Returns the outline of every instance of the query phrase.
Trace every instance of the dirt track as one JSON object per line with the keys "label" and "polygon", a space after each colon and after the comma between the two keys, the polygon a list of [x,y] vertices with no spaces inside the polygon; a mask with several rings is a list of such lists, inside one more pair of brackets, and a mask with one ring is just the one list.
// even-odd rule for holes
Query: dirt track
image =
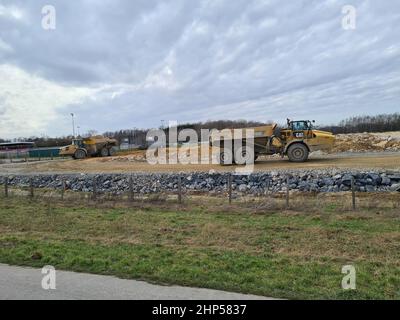
{"label": "dirt track", "polygon": [[[74,160],[63,160],[29,163],[10,164],[0,165],[0,173],[107,173],[146,172],[181,172],[208,171],[212,170],[219,171],[234,171],[238,166],[200,165],[150,165],[144,161],[137,161],[133,162],[125,161],[118,161],[118,159],[110,159],[106,161],[96,158],[78,161]],[[340,154],[325,156],[314,156],[308,162],[302,163],[291,163],[285,159],[275,158],[260,160],[255,163],[254,171],[266,171],[279,169],[283,170],[288,169],[315,169],[338,168],[370,169],[374,168],[395,169],[400,170],[400,153],[370,153],[368,154]]]}

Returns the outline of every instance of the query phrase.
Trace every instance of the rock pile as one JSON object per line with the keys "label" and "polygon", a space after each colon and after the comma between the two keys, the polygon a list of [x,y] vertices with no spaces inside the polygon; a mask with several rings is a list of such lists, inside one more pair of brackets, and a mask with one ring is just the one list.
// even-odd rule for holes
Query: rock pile
{"label": "rock pile", "polygon": [[[294,191],[305,192],[334,192],[349,191],[354,178],[356,190],[360,192],[400,191],[400,171],[379,171],[355,172],[332,170],[302,170],[293,172],[272,172],[256,173],[249,175],[233,175],[233,191],[245,194],[260,195],[268,192],[277,193],[286,191],[287,179],[289,175],[289,188]],[[61,189],[63,179],[68,190],[87,192],[92,192],[94,183],[98,192],[109,192],[115,194],[120,194],[129,191],[129,175],[121,174],[103,174],[95,175],[83,174],[81,175],[47,175],[33,176],[33,183],[35,188],[44,188]],[[187,191],[194,191],[220,194],[227,191],[229,173],[200,173],[190,173],[182,175],[182,187]],[[146,174],[132,174],[134,192],[144,194],[178,191],[178,174],[172,174],[148,173]],[[10,186],[28,186],[30,182],[30,176],[17,175],[8,177]],[[5,177],[0,176],[0,183],[4,185]]]}
{"label": "rock pile", "polygon": [[383,133],[385,134],[373,133],[345,134],[336,135],[336,141],[332,153],[345,152],[366,152],[389,151],[395,152],[400,150],[400,135],[398,132],[388,133]]}

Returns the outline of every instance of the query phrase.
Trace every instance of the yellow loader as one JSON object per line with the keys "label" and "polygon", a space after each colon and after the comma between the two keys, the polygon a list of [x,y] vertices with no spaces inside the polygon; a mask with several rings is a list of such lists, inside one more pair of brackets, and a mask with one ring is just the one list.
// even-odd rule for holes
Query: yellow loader
{"label": "yellow loader", "polygon": [[60,156],[71,156],[75,159],[85,159],[86,157],[97,156],[105,157],[112,156],[115,154],[118,143],[117,140],[108,138],[103,136],[93,136],[88,138],[82,139],[73,139],[72,144],[68,146],[64,147],[60,149]]}

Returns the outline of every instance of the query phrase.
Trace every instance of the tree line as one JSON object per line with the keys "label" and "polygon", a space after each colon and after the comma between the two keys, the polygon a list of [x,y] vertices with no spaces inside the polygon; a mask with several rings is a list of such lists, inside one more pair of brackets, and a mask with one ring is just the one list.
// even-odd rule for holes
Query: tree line
{"label": "tree line", "polygon": [[[392,114],[382,114],[374,116],[361,116],[351,117],[341,121],[337,125],[321,126],[317,128],[319,129],[333,132],[334,134],[372,132],[400,131],[400,113],[394,113]],[[221,130],[227,128],[241,128],[261,126],[273,123],[271,122],[265,122],[241,120],[219,120],[215,121],[210,121],[194,123],[187,123],[178,125],[177,131],[185,129],[194,129],[200,138],[201,136],[201,129],[216,129]],[[128,129],[122,130],[105,132],[103,135],[115,139],[120,143],[126,142],[132,145],[146,147],[146,135],[150,129]],[[49,147],[64,146],[70,144],[73,136],[65,136],[56,138],[42,137],[31,137],[14,139],[14,141],[29,141],[34,142],[36,147]],[[91,130],[85,136],[95,135],[97,131]],[[168,137],[168,128],[159,128],[165,131]],[[0,138],[0,143],[7,141]]]}
{"label": "tree line", "polygon": [[351,117],[341,121],[338,125],[324,126],[319,129],[333,132],[335,134],[357,133],[370,132],[379,132],[396,131],[400,131],[400,113],[395,113],[391,114],[381,114],[374,116],[359,116]]}

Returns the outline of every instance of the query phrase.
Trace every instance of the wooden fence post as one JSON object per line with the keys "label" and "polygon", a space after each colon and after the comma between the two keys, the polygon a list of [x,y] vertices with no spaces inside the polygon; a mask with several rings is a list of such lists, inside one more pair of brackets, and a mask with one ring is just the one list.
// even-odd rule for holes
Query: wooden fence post
{"label": "wooden fence post", "polygon": [[229,173],[228,178],[228,192],[229,204],[233,203],[232,202],[232,186],[233,178],[231,173]]}
{"label": "wooden fence post", "polygon": [[133,179],[132,175],[130,175],[129,180],[129,199],[132,203],[134,200],[134,194],[133,183]]}
{"label": "wooden fence post", "polygon": [[288,209],[290,205],[290,203],[289,199],[290,195],[289,191],[290,187],[289,188],[290,184],[290,179],[288,174],[286,184],[286,208]]}
{"label": "wooden fence post", "polygon": [[95,175],[93,178],[93,200],[96,200],[97,198],[97,180]]}
{"label": "wooden fence post", "polygon": [[66,184],[65,179],[62,179],[62,187],[61,194],[61,198],[62,202],[64,200],[64,196],[66,188]]}
{"label": "wooden fence post", "polygon": [[356,178],[352,177],[351,182],[352,199],[352,209],[355,210],[356,210],[356,205],[355,188],[355,179]]}
{"label": "wooden fence post", "polygon": [[178,203],[181,204],[182,202],[182,178],[180,174],[178,176]]}
{"label": "wooden fence post", "polygon": [[34,196],[34,188],[33,183],[33,179],[31,176],[30,181],[30,198],[32,198],[33,200]]}
{"label": "wooden fence post", "polygon": [[9,181],[8,183],[8,177],[5,177],[5,183],[4,181],[5,187],[5,197],[8,198],[8,185]]}

